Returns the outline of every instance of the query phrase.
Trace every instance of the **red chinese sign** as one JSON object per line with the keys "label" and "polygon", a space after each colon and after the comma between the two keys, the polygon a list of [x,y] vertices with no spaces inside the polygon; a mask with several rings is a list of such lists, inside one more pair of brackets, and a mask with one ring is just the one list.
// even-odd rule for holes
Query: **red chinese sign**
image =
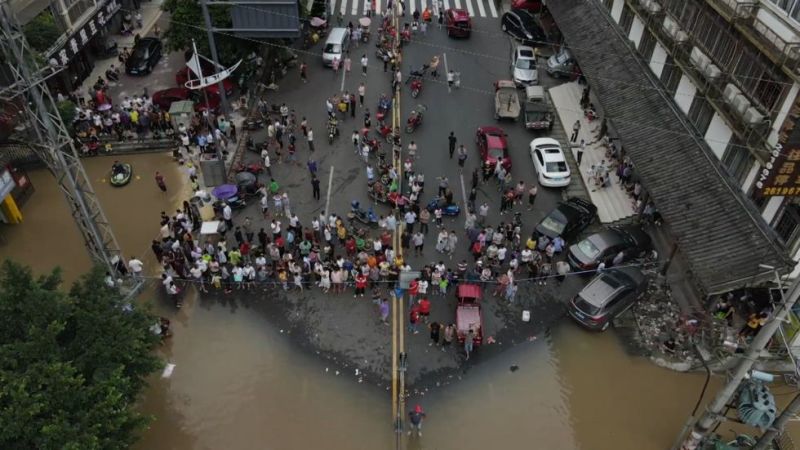
{"label": "red chinese sign", "polygon": [[783,143],[776,146],[770,154],[770,158],[759,175],[756,183],[756,187],[762,196],[800,196],[800,128],[796,121],[790,121],[784,126],[784,130],[788,135]]}

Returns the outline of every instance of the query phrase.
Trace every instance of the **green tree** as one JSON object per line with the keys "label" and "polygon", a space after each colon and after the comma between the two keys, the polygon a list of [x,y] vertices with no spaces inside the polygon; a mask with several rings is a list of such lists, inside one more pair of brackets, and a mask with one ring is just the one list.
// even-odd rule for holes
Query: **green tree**
{"label": "green tree", "polygon": [[148,330],[156,319],[141,309],[122,308],[120,293],[104,285],[102,270],[96,269],[74,284],[68,294],[58,289],[61,283],[59,270],[36,279],[30,269],[10,262],[0,265],[0,449],[66,449],[70,450],[111,449],[126,449],[135,441],[137,432],[150,420],[131,408],[145,385],[145,377],[162,366],[152,351],[159,338]]}
{"label": "green tree", "polygon": [[66,100],[57,103],[57,107],[59,115],[64,123],[68,130],[72,130],[76,114],[76,105],[70,100]]}
{"label": "green tree", "polygon": [[39,14],[23,27],[23,32],[30,46],[34,49],[40,52],[44,52],[55,43],[62,33],[49,9]]}
{"label": "green tree", "polygon": [[[199,53],[207,58],[211,58],[210,50],[206,34],[205,24],[201,9],[195,0],[166,0],[162,7],[166,11],[170,12],[171,16],[170,26],[164,33],[167,48],[171,51],[184,51],[192,49],[192,39],[194,39]],[[220,64],[228,66],[245,57],[251,52],[257,49],[258,45],[255,41],[235,37],[231,32],[214,34]],[[213,26],[220,28],[233,28],[229,5],[209,5],[209,11]]]}

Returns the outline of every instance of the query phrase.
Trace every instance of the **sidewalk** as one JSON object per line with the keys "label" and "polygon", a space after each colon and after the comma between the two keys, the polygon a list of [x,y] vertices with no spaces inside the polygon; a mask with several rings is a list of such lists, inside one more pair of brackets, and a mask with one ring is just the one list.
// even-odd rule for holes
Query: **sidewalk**
{"label": "sidewalk", "polygon": [[[577,162],[577,149],[582,139],[587,143],[579,169],[579,173],[591,200],[598,208],[598,217],[602,223],[613,223],[630,217],[634,215],[632,199],[620,184],[613,168],[608,165],[612,162],[606,158],[606,149],[597,138],[600,125],[600,120],[590,122],[585,118],[580,105],[580,98],[582,94],[582,86],[575,82],[569,82],[549,89],[550,98],[557,112],[564,131],[569,139],[573,132],[572,128],[575,121],[580,121],[581,127],[575,142],[571,144],[570,153]],[[604,161],[609,170],[610,186],[603,188],[596,188],[592,175],[592,167],[600,164]]]}

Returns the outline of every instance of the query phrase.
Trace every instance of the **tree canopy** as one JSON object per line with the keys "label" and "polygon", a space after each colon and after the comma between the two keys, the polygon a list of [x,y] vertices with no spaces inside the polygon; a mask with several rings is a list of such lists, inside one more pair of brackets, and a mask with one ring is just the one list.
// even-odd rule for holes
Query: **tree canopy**
{"label": "tree canopy", "polygon": [[30,46],[34,49],[40,52],[46,51],[60,36],[62,32],[55,20],[50,10],[46,9],[39,14],[23,27],[23,32]]}
{"label": "tree canopy", "polygon": [[30,269],[10,262],[0,265],[0,448],[9,450],[24,449],[125,449],[135,441],[137,433],[149,420],[131,408],[145,385],[145,377],[162,366],[152,351],[159,338],[148,330],[156,318],[138,308],[122,308],[120,293],[104,285],[102,271],[98,268],[76,282],[68,293],[59,289],[61,273],[57,270],[46,276],[34,277]]}
{"label": "tree canopy", "polygon": [[[171,51],[186,51],[192,49],[192,39],[194,39],[199,53],[207,58],[211,58],[204,19],[201,8],[195,0],[166,0],[161,7],[171,14],[170,26],[164,33],[167,48]],[[251,52],[257,49],[258,45],[255,41],[238,38],[229,33],[214,33],[220,65],[228,66],[245,57]],[[233,28],[229,5],[209,5],[209,11],[213,26],[220,28]]]}

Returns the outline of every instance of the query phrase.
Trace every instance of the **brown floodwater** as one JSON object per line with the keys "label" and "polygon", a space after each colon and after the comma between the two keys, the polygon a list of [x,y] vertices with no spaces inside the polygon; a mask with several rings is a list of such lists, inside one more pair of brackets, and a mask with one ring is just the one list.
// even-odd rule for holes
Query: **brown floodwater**
{"label": "brown floodwater", "polygon": [[[315,356],[298,352],[287,335],[250,310],[189,298],[178,314],[161,303],[159,294],[152,285],[141,298],[154,300],[156,311],[173,319],[174,337],[159,350],[165,359],[176,366],[171,378],[153,377],[140,408],[156,418],[135,448],[142,450],[203,449],[393,449],[395,440],[391,425],[389,393],[371,385],[358,383],[353,372],[338,372]],[[423,405],[429,414],[422,439],[403,439],[402,449],[495,449],[501,446],[513,449],[662,450],[670,447],[702,390],[703,374],[681,374],[656,367],[645,359],[626,355],[614,333],[587,333],[565,320],[547,337],[520,345],[471,370],[459,381],[409,401]],[[151,270],[155,267],[148,243],[157,233],[158,212],[172,209],[182,199],[178,183],[185,177],[166,154],[127,157],[138,177],[127,187],[116,189],[103,182],[112,161],[107,158],[88,159],[84,164],[126,255],[143,255]],[[90,266],[88,258],[61,194],[47,171],[35,171],[30,174],[37,191],[23,210],[25,224],[4,229],[7,243],[0,245],[0,255],[31,265],[39,273],[62,265],[66,281],[74,280]],[[162,196],[152,178],[156,169],[165,173],[170,192]],[[707,396],[713,395],[722,379],[714,377]],[[784,403],[791,398],[785,394],[777,399]]]}

